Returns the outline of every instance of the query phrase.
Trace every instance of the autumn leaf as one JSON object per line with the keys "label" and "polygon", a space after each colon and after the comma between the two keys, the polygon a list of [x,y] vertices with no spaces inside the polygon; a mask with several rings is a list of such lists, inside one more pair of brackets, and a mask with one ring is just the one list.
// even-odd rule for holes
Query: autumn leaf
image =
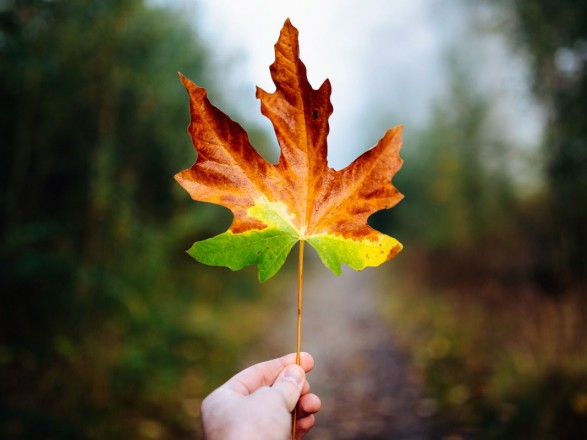
{"label": "autumn leaf", "polygon": [[198,261],[209,265],[226,266],[235,271],[249,265],[258,265],[260,281],[267,280],[279,271],[295,242],[303,240],[314,247],[325,265],[335,273],[340,275],[342,262],[356,270],[379,265],[395,256],[403,247],[397,240],[370,227],[366,222],[369,216],[379,210],[391,208],[403,197],[390,181],[400,167],[401,127],[390,129],[376,145],[342,170],[335,170],[327,166],[327,135],[329,131],[328,119],[333,110],[330,100],[331,86],[327,79],[317,91],[309,85],[304,64],[299,60],[298,30],[287,19],[275,47],[275,61],[269,68],[277,90],[271,94],[257,87],[257,96],[261,102],[261,111],[272,123],[282,152],[277,164],[268,163],[251,145],[244,129],[209,102],[206,92],[181,74],[180,78],[189,93],[191,120],[188,130],[198,154],[194,166],[175,175],[176,179],[194,200],[219,204],[232,210],[234,219],[228,231],[214,237],[195,243],[188,253]]}

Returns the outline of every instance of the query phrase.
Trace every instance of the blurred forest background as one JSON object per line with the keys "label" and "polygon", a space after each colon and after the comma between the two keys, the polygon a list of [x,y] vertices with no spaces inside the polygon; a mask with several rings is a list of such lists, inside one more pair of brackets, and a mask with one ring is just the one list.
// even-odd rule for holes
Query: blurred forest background
{"label": "blurred forest background", "polygon": [[[171,177],[194,162],[194,153],[185,129],[188,121],[187,98],[176,76],[178,70],[209,90],[223,109],[230,109],[232,96],[222,96],[221,74],[211,68],[211,50],[183,13],[139,0],[0,0],[0,296],[0,438],[87,439],[120,438],[185,438],[198,432],[199,405],[203,396],[230,375],[253,344],[259,343],[266,315],[274,311],[280,280],[258,285],[254,269],[226,275],[226,270],[195,264],[184,252],[193,242],[221,231],[231,223],[226,211],[191,201]],[[487,29],[504,34],[531,69],[532,90],[546,114],[543,142],[525,156],[506,139],[489,115],[493,97],[485,95],[467,69],[467,58],[453,58],[451,84],[429,127],[406,133],[405,167],[393,181],[407,197],[395,210],[374,216],[372,223],[407,245],[388,278],[401,291],[382,298],[382,309],[422,377],[434,411],[446,426],[456,426],[478,438],[587,439],[587,0],[499,0]],[[538,179],[531,185],[521,184],[517,162],[535,170]],[[271,142],[261,129],[252,129],[251,142],[263,151]]]}

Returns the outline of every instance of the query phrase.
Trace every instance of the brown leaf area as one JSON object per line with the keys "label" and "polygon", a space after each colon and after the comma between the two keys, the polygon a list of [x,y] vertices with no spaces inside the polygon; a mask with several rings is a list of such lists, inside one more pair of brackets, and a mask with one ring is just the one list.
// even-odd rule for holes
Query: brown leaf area
{"label": "brown leaf area", "polygon": [[257,96],[261,102],[261,111],[272,123],[281,151],[278,163],[274,165],[264,160],[252,147],[245,130],[210,103],[204,90],[183,76],[179,75],[190,96],[191,122],[188,129],[198,154],[197,162],[190,168],[176,175],[176,179],[189,193],[193,199],[222,205],[230,209],[235,217],[230,230],[235,233],[264,228],[258,220],[247,217],[247,210],[263,197],[272,202],[284,203],[295,227],[300,234],[327,233],[355,239],[375,239],[379,233],[367,225],[367,218],[376,211],[393,207],[403,197],[390,181],[400,167],[401,127],[388,130],[376,146],[362,155],[346,168],[338,171],[327,166],[327,137],[329,130],[328,119],[334,110],[330,101],[331,87],[328,79],[315,91],[308,81],[305,66],[299,59],[298,30],[287,19],[275,47],[275,62],[269,67],[276,89],[272,94],[257,87]]}

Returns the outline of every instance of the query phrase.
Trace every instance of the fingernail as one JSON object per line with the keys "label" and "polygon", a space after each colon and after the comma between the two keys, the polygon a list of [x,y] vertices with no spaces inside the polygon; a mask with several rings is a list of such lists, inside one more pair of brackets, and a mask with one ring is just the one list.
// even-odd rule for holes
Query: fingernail
{"label": "fingernail", "polygon": [[294,365],[289,365],[284,372],[284,377],[293,381],[298,384],[301,384],[304,379],[304,376],[303,371],[300,366]]}

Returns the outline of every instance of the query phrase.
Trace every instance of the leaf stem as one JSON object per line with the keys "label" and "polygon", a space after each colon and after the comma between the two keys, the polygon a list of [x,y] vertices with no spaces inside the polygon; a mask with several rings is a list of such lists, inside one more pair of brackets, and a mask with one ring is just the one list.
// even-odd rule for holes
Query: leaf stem
{"label": "leaf stem", "polygon": [[[299,245],[299,259],[298,282],[298,286],[297,329],[296,352],[296,364],[301,366],[301,337],[302,315],[302,301],[303,297],[302,293],[303,277],[304,251],[304,240],[300,240]],[[293,414],[292,429],[292,440],[295,440],[296,433],[297,411],[297,404]]]}
{"label": "leaf stem", "polygon": [[305,241],[301,239],[299,247],[299,259],[298,282],[298,296],[297,319],[297,333],[296,356],[296,363],[301,366],[301,360],[300,356],[301,348],[301,336],[302,314],[302,299],[303,297],[302,292],[303,276],[304,254],[304,245]]}

